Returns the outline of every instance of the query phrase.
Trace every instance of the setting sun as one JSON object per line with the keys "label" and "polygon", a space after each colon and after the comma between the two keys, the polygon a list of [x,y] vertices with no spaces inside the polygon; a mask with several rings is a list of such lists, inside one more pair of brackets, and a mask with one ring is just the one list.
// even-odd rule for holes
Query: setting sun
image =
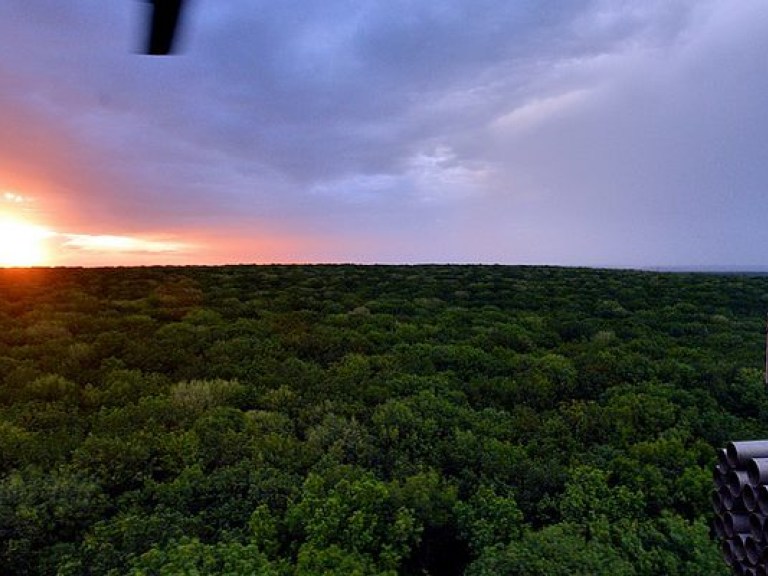
{"label": "setting sun", "polygon": [[8,218],[0,218],[0,267],[31,266],[46,264],[47,258],[45,240],[54,234],[43,227],[27,223],[20,220]]}

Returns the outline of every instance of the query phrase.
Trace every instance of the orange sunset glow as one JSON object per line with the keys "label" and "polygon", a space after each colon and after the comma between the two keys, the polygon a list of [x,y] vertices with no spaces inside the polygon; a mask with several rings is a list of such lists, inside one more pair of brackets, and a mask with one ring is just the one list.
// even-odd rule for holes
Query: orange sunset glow
{"label": "orange sunset glow", "polygon": [[20,219],[9,217],[0,217],[0,266],[7,267],[22,267],[42,265],[48,264],[49,255],[46,246],[46,240],[55,234],[51,231],[41,226],[28,223]]}

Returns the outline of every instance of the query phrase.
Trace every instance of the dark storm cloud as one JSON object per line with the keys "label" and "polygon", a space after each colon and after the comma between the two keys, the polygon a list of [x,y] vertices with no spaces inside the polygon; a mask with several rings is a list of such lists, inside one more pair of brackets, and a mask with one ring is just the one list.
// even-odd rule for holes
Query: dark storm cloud
{"label": "dark storm cloud", "polygon": [[144,3],[132,0],[99,4],[82,0],[12,0],[0,6],[0,158],[8,181],[36,172],[52,200],[78,206],[79,226],[108,221],[124,230],[232,226],[315,231],[367,246],[363,260],[552,261],[567,263],[650,264],[733,259],[761,236],[755,214],[763,207],[765,113],[764,34],[768,9],[758,0],[731,3],[724,0],[590,1],[315,1],[193,0],[184,23],[181,57],[153,58],[138,56]]}

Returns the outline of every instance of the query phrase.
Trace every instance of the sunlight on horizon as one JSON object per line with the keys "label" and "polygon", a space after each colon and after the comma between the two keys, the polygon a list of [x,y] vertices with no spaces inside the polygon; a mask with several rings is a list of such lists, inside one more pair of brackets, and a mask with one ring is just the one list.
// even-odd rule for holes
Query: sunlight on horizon
{"label": "sunlight on horizon", "polygon": [[[315,261],[348,261],[349,257],[343,256],[344,247],[324,236],[268,228],[264,225],[229,230],[226,234],[215,228],[159,229],[126,229],[121,222],[104,222],[97,226],[72,217],[68,206],[50,202],[48,197],[19,192],[14,188],[0,188],[0,268],[57,267],[108,267],[174,265],[215,265],[257,263],[303,263]],[[314,251],[308,254],[307,246],[311,246]]]}
{"label": "sunlight on horizon", "polygon": [[43,226],[31,224],[19,218],[7,217],[0,217],[0,267],[25,267],[49,264],[49,255],[45,241],[56,234]]}
{"label": "sunlight on horizon", "polygon": [[71,233],[58,231],[32,222],[16,215],[0,213],[0,268],[47,266],[112,265],[141,265],[151,263],[175,263],[181,258],[188,258],[198,246],[190,243],[173,240],[121,235]]}
{"label": "sunlight on horizon", "polygon": [[151,240],[142,238],[125,236],[109,235],[60,234],[65,239],[63,247],[94,252],[111,253],[121,253],[168,254],[186,252],[191,246],[185,243],[160,240]]}

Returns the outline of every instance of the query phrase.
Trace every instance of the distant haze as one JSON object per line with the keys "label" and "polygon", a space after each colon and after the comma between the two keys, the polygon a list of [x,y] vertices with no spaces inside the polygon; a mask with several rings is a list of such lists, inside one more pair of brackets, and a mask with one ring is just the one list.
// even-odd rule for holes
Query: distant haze
{"label": "distant haze", "polygon": [[480,262],[648,267],[718,267],[766,270],[768,242],[768,3],[763,0],[527,0],[281,0],[193,0],[183,25],[180,56],[139,56],[147,3],[136,0],[6,0],[0,4],[0,218],[35,226],[34,242],[44,243],[47,265],[260,262]]}

